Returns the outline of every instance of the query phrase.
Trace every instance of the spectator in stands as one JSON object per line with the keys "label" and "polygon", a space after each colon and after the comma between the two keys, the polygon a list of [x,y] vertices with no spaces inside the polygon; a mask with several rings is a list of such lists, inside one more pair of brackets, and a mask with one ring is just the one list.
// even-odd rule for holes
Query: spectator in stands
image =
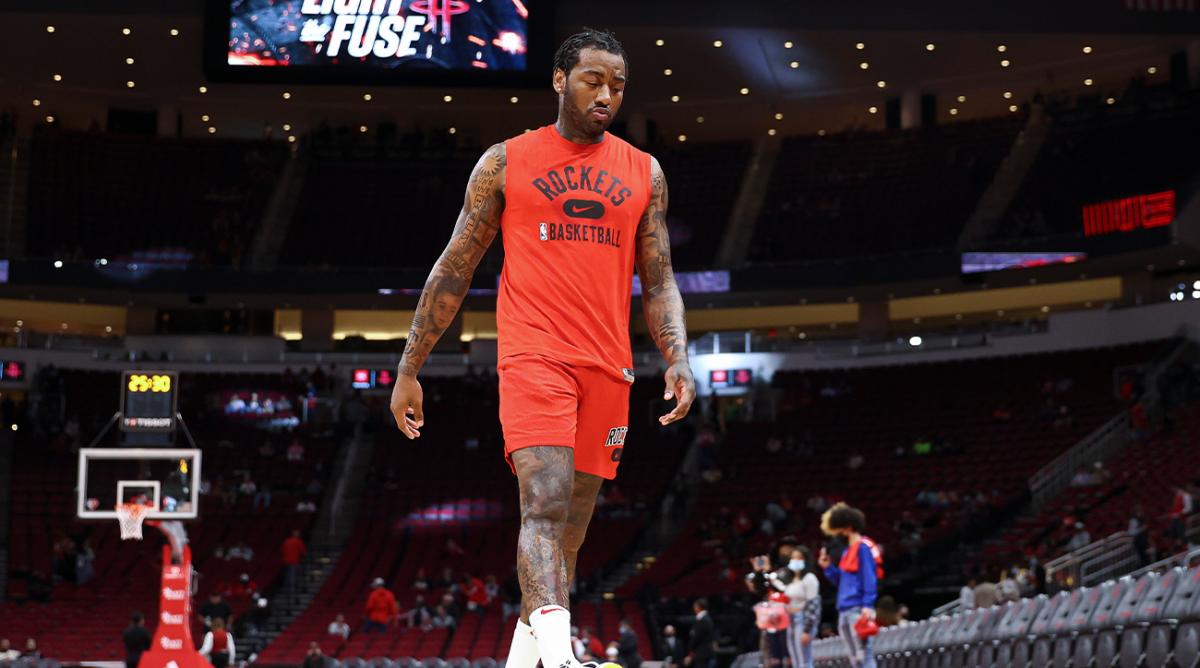
{"label": "spectator in stands", "polygon": [[365,634],[375,630],[386,632],[389,625],[395,624],[398,618],[398,606],[394,595],[385,587],[383,578],[377,576],[371,583],[372,590],[365,605],[363,632]]}
{"label": "spectator in stands", "polygon": [[239,414],[245,412],[246,408],[246,402],[236,393],[234,393],[225,407],[225,414]]}
{"label": "spectator in stands", "polygon": [[261,504],[264,509],[270,508],[272,496],[271,495],[270,486],[264,483],[254,495],[252,509],[258,509]]}
{"label": "spectator in stands", "polygon": [[1186,538],[1186,520],[1195,510],[1195,503],[1194,498],[1190,492],[1182,487],[1175,487],[1171,508],[1167,515],[1169,522],[1167,529],[1164,534],[1166,537],[1182,543]]}
{"label": "spectator in stands", "polygon": [[288,590],[294,590],[297,583],[301,562],[308,551],[299,530],[293,530],[290,536],[283,542],[281,550],[282,554],[282,561],[285,571],[285,582]]}
{"label": "spectator in stands", "polygon": [[9,661],[14,660],[20,657],[20,652],[17,650],[12,648],[9,638],[0,638],[0,661]]}
{"label": "spectator in stands", "polygon": [[619,664],[620,651],[617,643],[615,641],[609,643],[605,648],[604,654],[606,661]]}
{"label": "spectator in stands", "polygon": [[786,566],[787,572],[791,574],[790,581],[784,582],[782,578],[768,576],[768,580],[774,589],[784,593],[787,598],[787,610],[790,616],[790,622],[787,632],[787,641],[788,653],[793,668],[812,668],[813,663],[811,643],[816,634],[821,615],[821,601],[819,591],[819,582],[812,568],[812,560],[808,547],[798,546],[791,550],[789,561]]}
{"label": "spectator in stands", "polygon": [[327,657],[323,653],[318,642],[312,641],[310,644],[302,664],[302,668],[325,668],[327,663]]}
{"label": "spectator in stands", "polygon": [[1069,428],[1074,425],[1074,420],[1069,408],[1066,404],[1060,404],[1057,409],[1055,417],[1052,425],[1054,429],[1060,429]]}
{"label": "spectator in stands", "polygon": [[514,567],[502,585],[502,621],[506,622],[509,617],[520,613],[520,607],[521,595],[518,576],[515,567]]}
{"label": "spectator in stands", "polygon": [[228,603],[224,600],[220,592],[215,591],[210,593],[209,600],[199,608],[198,615],[207,629],[210,629],[215,621],[219,620],[226,626],[230,626],[232,621],[232,609]]}
{"label": "spectator in stands", "polygon": [[708,613],[706,600],[702,598],[696,600],[693,604],[695,619],[691,629],[688,646],[688,653],[684,660],[684,665],[693,668],[713,668],[715,662],[716,638],[714,624]]}
{"label": "spectator in stands", "polygon": [[466,572],[461,579],[463,593],[466,599],[467,611],[476,611],[483,613],[485,608],[490,602],[485,586],[482,580]]}
{"label": "spectator in stands", "polygon": [[497,577],[493,574],[486,575],[485,584],[485,592],[487,595],[489,604],[497,600],[500,596],[500,586]]}
{"label": "spectator in stands", "polygon": [[433,628],[454,628],[457,622],[454,616],[450,614],[443,605],[436,606],[430,622]]}
{"label": "spectator in stands", "polygon": [[618,640],[615,644],[619,654],[619,663],[625,668],[640,668],[642,661],[639,651],[638,639],[632,628],[630,621],[624,618],[619,621],[618,634]]}
{"label": "spectator in stands", "polygon": [[212,664],[214,668],[226,668],[231,665],[236,657],[236,645],[232,634],[227,630],[224,622],[220,619],[214,619],[210,629],[205,635],[199,653]]}
{"label": "spectator in stands", "polygon": [[999,600],[999,596],[996,584],[986,579],[976,585],[974,592],[974,603],[976,608],[987,608],[995,606]]}
{"label": "spectator in stands", "polygon": [[427,603],[423,595],[418,594],[415,598],[413,607],[409,610],[400,616],[407,621],[407,628],[413,628],[418,625],[422,630],[427,631],[432,628],[430,621],[433,612]]}
{"label": "spectator in stands", "polygon": [[38,647],[37,641],[32,637],[28,637],[26,641],[24,649],[20,654],[20,658],[34,658],[38,659],[43,658],[41,652]]}
{"label": "spectator in stands", "polygon": [[1009,573],[1001,573],[1000,580],[997,586],[998,604],[1006,603],[1016,601],[1020,599],[1020,589],[1017,577]]}
{"label": "spectator in stands", "polygon": [[338,613],[334,621],[329,624],[327,632],[328,635],[340,637],[343,642],[347,640],[351,631],[350,626],[346,622],[343,614]]}
{"label": "spectator in stands", "polygon": [[1147,566],[1150,562],[1149,553],[1150,543],[1145,521],[1143,508],[1140,503],[1133,507],[1131,516],[1128,523],[1127,531],[1133,538],[1133,546],[1138,558],[1138,566]]}
{"label": "spectator in stands", "polygon": [[862,467],[865,462],[865,458],[861,453],[856,451],[849,456],[846,462],[847,468],[853,471]]}
{"label": "spectator in stands", "polygon": [[874,620],[878,581],[882,576],[882,552],[873,541],[861,534],[867,524],[862,511],[838,502],[822,515],[821,530],[828,535],[844,537],[849,544],[836,566],[824,547],[818,563],[825,571],[825,576],[838,588],[837,601],[839,634],[846,645],[852,668],[874,668],[873,639],[860,637],[857,630],[860,619]]}
{"label": "spectator in stands", "polygon": [[424,566],[417,569],[412,587],[416,591],[422,592],[430,590],[430,584]]}
{"label": "spectator in stands", "polygon": [[662,660],[664,665],[676,667],[682,666],[686,655],[686,650],[682,641],[677,636],[675,627],[672,625],[666,625],[662,632],[662,640],[658,653]]}
{"label": "spectator in stands", "polygon": [[[126,668],[137,668],[142,653],[150,649],[151,645],[151,636],[145,627],[143,614],[139,612],[134,612],[131,617],[131,624],[123,631],[123,641],[126,651]],[[0,653],[0,658],[4,657]]]}
{"label": "spectator in stands", "polygon": [[907,622],[903,618],[902,610],[906,610],[905,606],[899,606],[893,597],[889,596],[883,596],[878,599],[876,608],[877,612],[877,621],[881,628],[901,625]]}
{"label": "spectator in stands", "polygon": [[1074,532],[1067,544],[1067,551],[1073,551],[1079,549],[1088,545],[1092,542],[1090,534],[1087,530],[1083,522],[1077,521],[1074,526]]}
{"label": "spectator in stands", "polygon": [[295,510],[302,513],[315,513],[317,509],[315,501],[311,499],[302,499],[297,502]]}
{"label": "spectator in stands", "polygon": [[1086,466],[1081,466],[1072,479],[1070,485],[1077,488],[1086,487],[1096,484],[1091,472]]}
{"label": "spectator in stands", "polygon": [[303,461],[305,452],[304,446],[298,438],[294,438],[286,451],[287,461]]}
{"label": "spectator in stands", "polygon": [[594,631],[591,627],[583,627],[578,637],[584,649],[583,654],[591,659],[596,659],[604,655],[605,646],[599,637],[597,637]]}
{"label": "spectator in stands", "polygon": [[254,599],[258,597],[258,585],[250,577],[248,573],[242,573],[239,577],[238,581],[228,588],[226,593],[229,598],[233,600]]}
{"label": "spectator in stands", "polygon": [[965,585],[960,589],[959,600],[959,604],[962,609],[969,610],[975,608],[975,588],[978,584],[975,577],[969,577]]}
{"label": "spectator in stands", "polygon": [[257,486],[252,479],[248,472],[243,474],[243,478],[242,481],[238,487],[238,493],[243,496],[253,496],[257,491]]}
{"label": "spectator in stands", "polygon": [[92,548],[89,541],[84,540],[76,553],[76,584],[83,585],[90,581],[94,575],[94,569],[95,553]]}
{"label": "spectator in stands", "polygon": [[254,555],[254,551],[244,541],[240,541],[225,552],[225,560],[230,561],[236,559],[241,559],[247,561],[251,561]]}

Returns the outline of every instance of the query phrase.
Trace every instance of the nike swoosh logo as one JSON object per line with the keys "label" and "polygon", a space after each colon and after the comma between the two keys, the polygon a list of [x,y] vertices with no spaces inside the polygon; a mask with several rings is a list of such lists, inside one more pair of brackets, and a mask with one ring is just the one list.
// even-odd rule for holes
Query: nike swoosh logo
{"label": "nike swoosh logo", "polygon": [[586,211],[590,211],[596,207],[590,206],[582,206],[570,205],[568,212],[574,214],[580,213]]}
{"label": "nike swoosh logo", "polygon": [[605,207],[603,203],[594,200],[578,199],[571,199],[563,203],[563,212],[568,216],[577,218],[594,219],[598,219],[604,216],[605,212]]}
{"label": "nike swoosh logo", "polygon": [[544,609],[540,611],[541,616],[549,613],[561,611],[565,612],[565,609],[561,608],[553,608],[549,609]]}

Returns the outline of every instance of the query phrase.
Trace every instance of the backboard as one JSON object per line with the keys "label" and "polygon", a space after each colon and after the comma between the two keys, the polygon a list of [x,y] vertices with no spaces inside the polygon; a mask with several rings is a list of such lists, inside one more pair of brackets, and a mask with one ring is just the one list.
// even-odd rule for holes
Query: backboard
{"label": "backboard", "polygon": [[77,498],[77,516],[81,519],[117,519],[116,504],[121,503],[142,503],[155,509],[145,514],[146,519],[171,520],[195,519],[198,515],[201,474],[201,451],[197,449],[171,448],[83,448],[79,451]]}

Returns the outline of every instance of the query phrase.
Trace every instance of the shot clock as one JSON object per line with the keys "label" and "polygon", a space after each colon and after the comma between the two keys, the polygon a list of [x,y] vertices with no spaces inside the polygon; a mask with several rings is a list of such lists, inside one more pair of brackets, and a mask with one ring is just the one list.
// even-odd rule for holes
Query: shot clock
{"label": "shot clock", "polygon": [[120,430],[127,432],[173,432],[176,426],[178,378],[176,372],[160,371],[139,371],[124,371],[122,382],[120,422]]}

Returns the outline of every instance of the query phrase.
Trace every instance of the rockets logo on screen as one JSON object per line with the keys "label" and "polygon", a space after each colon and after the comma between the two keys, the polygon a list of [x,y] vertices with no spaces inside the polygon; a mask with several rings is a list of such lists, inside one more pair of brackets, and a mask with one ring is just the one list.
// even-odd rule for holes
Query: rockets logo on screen
{"label": "rockets logo on screen", "polygon": [[528,11],[523,0],[232,0],[227,62],[234,66],[279,66],[357,69],[426,69],[520,71],[526,70]]}

